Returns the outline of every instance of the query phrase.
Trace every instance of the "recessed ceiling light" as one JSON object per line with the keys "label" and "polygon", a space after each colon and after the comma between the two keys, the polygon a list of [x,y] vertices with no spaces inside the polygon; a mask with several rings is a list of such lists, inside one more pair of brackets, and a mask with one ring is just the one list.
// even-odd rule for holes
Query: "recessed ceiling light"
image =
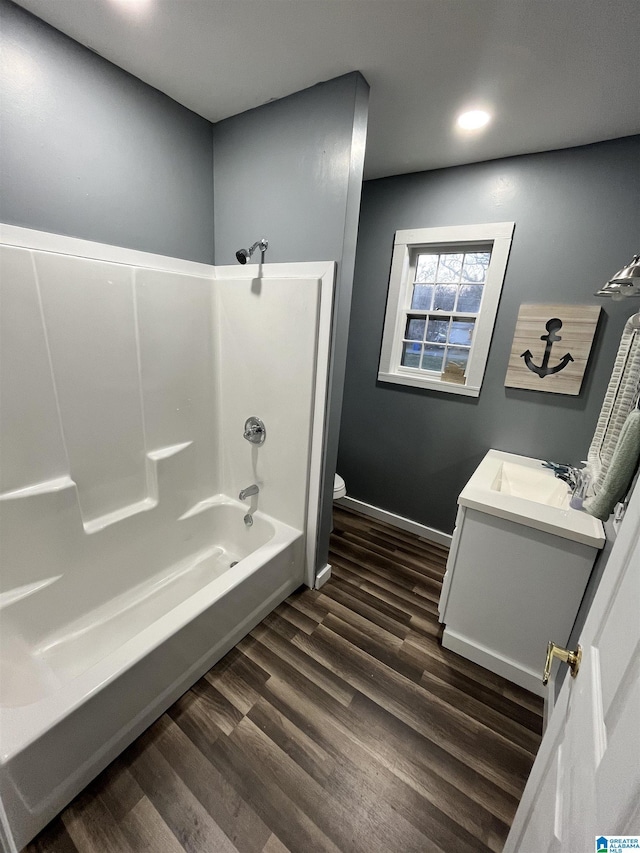
{"label": "recessed ceiling light", "polygon": [[134,14],[144,13],[151,4],[151,0],[113,0],[114,4],[124,9],[129,11]]}
{"label": "recessed ceiling light", "polygon": [[29,92],[38,84],[42,85],[42,81],[37,64],[34,60],[33,56],[16,44],[7,39],[2,51],[3,67],[3,73],[8,90],[20,91],[24,93]]}
{"label": "recessed ceiling light", "polygon": [[491,121],[491,114],[484,110],[469,110],[460,114],[457,119],[457,125],[460,129],[467,130],[479,130],[486,126]]}

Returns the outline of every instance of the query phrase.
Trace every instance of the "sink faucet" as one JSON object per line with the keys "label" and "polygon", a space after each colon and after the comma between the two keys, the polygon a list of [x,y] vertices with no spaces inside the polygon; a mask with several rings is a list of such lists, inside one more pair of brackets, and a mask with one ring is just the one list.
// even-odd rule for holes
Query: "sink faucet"
{"label": "sink faucet", "polygon": [[542,463],[543,467],[551,469],[554,473],[555,477],[565,482],[573,492],[576,488],[578,484],[582,479],[583,475],[581,470],[570,465],[546,461]]}
{"label": "sink faucet", "polygon": [[259,494],[259,488],[257,484],[253,484],[241,490],[239,494],[239,500],[244,501],[249,497],[255,495]]}

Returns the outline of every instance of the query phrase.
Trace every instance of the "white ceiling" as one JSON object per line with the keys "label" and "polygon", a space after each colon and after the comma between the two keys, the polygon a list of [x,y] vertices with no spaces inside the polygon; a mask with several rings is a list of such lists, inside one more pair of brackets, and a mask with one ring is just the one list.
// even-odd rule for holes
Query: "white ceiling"
{"label": "white ceiling", "polygon": [[[18,0],[20,5],[118,65],[213,122],[353,70],[360,70],[372,86],[365,176],[371,178],[581,144],[640,132],[640,67],[638,47],[640,0],[52,0]],[[456,114],[467,105],[487,104],[496,118],[483,134],[462,138],[452,129]]]}

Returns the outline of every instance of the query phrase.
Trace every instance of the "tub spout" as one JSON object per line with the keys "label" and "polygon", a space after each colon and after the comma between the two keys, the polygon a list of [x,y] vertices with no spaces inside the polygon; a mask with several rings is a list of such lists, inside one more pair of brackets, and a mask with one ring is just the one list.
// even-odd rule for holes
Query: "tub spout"
{"label": "tub spout", "polygon": [[249,497],[253,495],[257,495],[259,492],[259,487],[255,484],[253,484],[248,487],[240,491],[239,496],[239,500],[244,501]]}

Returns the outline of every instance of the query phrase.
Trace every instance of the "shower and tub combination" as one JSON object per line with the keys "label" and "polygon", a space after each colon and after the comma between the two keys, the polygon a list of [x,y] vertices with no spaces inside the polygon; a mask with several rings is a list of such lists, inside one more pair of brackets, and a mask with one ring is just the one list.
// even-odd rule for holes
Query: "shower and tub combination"
{"label": "shower and tub combination", "polygon": [[267,613],[302,583],[313,584],[334,273],[334,263],[215,267],[6,226],[0,226],[1,557],[0,618],[0,790],[5,832],[19,848],[37,833],[63,806]]}

